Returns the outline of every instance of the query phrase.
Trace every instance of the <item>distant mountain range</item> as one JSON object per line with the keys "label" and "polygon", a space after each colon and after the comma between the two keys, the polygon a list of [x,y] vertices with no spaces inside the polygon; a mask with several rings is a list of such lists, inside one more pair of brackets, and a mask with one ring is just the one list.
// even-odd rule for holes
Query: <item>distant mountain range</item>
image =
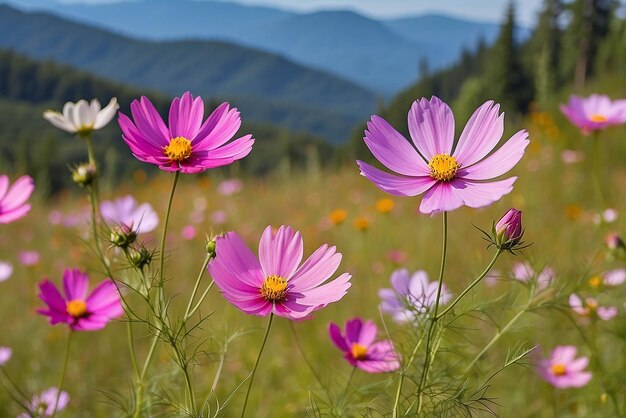
{"label": "distant mountain range", "polygon": [[159,42],[135,40],[103,30],[72,22],[41,12],[24,12],[6,5],[0,5],[0,46],[11,49],[37,59],[49,59],[85,70],[106,78],[143,88],[157,90],[170,95],[177,95],[186,90],[215,99],[223,98],[230,99],[242,112],[244,118],[281,125],[296,131],[306,131],[322,136],[335,143],[346,140],[352,128],[374,110],[376,102],[375,94],[353,83],[319,70],[310,69],[277,55],[220,41],[169,41]]}
{"label": "distant mountain range", "polygon": [[424,57],[432,68],[439,68],[456,60],[462,48],[473,48],[481,38],[490,43],[498,33],[498,25],[490,23],[472,22],[446,16],[427,15],[388,20],[377,20],[347,11],[328,11],[306,14],[299,14],[277,9],[249,6],[229,2],[205,0],[127,0],[106,4],[92,4],[60,3],[53,0],[0,0],[31,9],[45,10],[67,18],[108,29],[129,36],[152,40],[195,39],[226,40],[280,54],[301,64],[331,72],[389,97],[416,80],[418,76],[418,62]]}

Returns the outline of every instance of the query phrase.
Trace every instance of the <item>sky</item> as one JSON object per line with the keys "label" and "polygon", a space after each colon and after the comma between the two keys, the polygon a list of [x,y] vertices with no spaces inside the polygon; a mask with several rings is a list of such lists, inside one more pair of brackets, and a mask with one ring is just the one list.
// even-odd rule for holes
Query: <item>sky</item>
{"label": "sky", "polygon": [[[504,11],[510,0],[219,0],[254,5],[263,5],[303,12],[334,9],[346,9],[353,10],[366,15],[378,18],[397,17],[402,16],[436,12],[450,14],[475,20],[501,22],[504,15]],[[516,4],[519,22],[524,25],[528,26],[532,24],[541,5],[543,0],[517,0]],[[65,0],[66,2],[79,3],[89,3],[112,2],[116,0]]]}

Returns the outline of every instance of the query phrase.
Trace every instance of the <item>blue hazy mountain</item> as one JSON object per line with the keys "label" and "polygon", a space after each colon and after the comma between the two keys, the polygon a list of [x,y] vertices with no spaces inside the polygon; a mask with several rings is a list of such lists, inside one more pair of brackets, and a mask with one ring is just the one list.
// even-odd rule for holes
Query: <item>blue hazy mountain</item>
{"label": "blue hazy mountain", "polygon": [[221,41],[169,41],[157,42],[133,39],[40,12],[25,12],[0,4],[0,47],[8,48],[37,59],[49,59],[75,67],[109,79],[144,88],[154,89],[170,95],[177,95],[186,90],[208,97],[230,99],[250,119],[277,124],[296,130],[305,131],[324,136],[334,143],[345,140],[353,126],[374,111],[376,98],[373,93],[353,83],[324,72],[302,66],[277,55]]}
{"label": "blue hazy mountain", "polygon": [[130,36],[151,40],[194,39],[223,39],[277,53],[302,64],[331,72],[389,96],[407,86],[418,77],[418,62],[425,57],[431,68],[439,68],[452,63],[459,55],[462,48],[473,48],[482,37],[488,43],[495,38],[499,26],[491,23],[472,22],[440,15],[409,16],[405,18],[389,20],[376,20],[348,11],[329,11],[306,14],[299,14],[271,8],[242,5],[229,2],[205,0],[127,0],[106,4],[79,4],[57,3],[53,0],[0,0],[7,2],[13,1],[23,7],[47,10],[56,14]]}

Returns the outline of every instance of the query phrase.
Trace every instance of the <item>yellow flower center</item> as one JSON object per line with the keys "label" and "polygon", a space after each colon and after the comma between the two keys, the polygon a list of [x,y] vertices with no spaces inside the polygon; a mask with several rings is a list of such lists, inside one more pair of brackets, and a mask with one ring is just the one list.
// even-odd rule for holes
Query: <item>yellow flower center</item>
{"label": "yellow flower center", "polygon": [[447,154],[436,154],[431,160],[428,165],[430,169],[430,176],[440,181],[449,181],[454,178],[460,166],[455,157],[451,156]]}
{"label": "yellow flower center", "polygon": [[66,302],[66,312],[70,315],[75,318],[79,318],[83,316],[87,313],[87,306],[84,300],[75,299]]}
{"label": "yellow flower center", "polygon": [[551,368],[552,373],[557,376],[562,376],[566,374],[566,367],[564,364],[560,363],[556,363],[556,364],[551,365],[550,370]]}
{"label": "yellow flower center", "polygon": [[359,360],[366,358],[367,354],[367,349],[368,348],[363,345],[357,343],[353,343],[351,347],[351,354],[354,359]]}
{"label": "yellow flower center", "polygon": [[163,148],[165,153],[168,157],[174,161],[180,161],[184,160],[190,156],[192,151],[191,141],[183,137],[177,137],[172,139],[171,139],[169,144]]}
{"label": "yellow flower center", "polygon": [[602,278],[599,276],[594,276],[588,280],[588,284],[593,288],[595,288],[599,287],[602,283]]}
{"label": "yellow flower center", "polygon": [[268,301],[275,302],[284,301],[287,288],[287,279],[277,275],[267,276],[260,290],[260,292],[263,298]]}
{"label": "yellow flower center", "polygon": [[591,116],[590,114],[589,120],[596,123],[603,123],[608,121],[608,118],[605,116],[601,114],[592,114]]}

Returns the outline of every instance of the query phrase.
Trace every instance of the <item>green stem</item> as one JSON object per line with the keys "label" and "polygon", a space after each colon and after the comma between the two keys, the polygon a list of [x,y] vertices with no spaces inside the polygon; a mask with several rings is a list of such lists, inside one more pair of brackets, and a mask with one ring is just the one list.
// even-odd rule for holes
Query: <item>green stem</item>
{"label": "green stem", "polygon": [[488,266],[485,269],[474,281],[457,296],[452,303],[451,303],[438,315],[436,315],[438,320],[442,317],[447,313],[457,304],[461,301],[463,297],[473,289],[491,270],[499,257],[503,252],[504,250],[498,249]]}
{"label": "green stem", "polygon": [[351,373],[345,387],[340,396],[338,402],[339,405],[341,405],[347,393],[354,375],[356,371],[356,367],[355,365],[352,369]]}
{"label": "green stem", "polygon": [[180,172],[176,170],[170,194],[168,200],[161,239],[160,252],[159,283],[158,281],[158,293],[159,313],[163,318],[163,312],[165,308],[164,293],[164,272],[165,250],[165,246],[168,226],[173,199],[175,192]]}
{"label": "green stem", "polygon": [[415,345],[411,355],[406,365],[401,372],[397,389],[393,409],[393,418],[397,417],[399,413],[399,403],[404,379],[406,372],[413,362],[418,350],[423,340],[421,337]]}
{"label": "green stem", "polygon": [[603,191],[602,187],[601,174],[601,157],[600,148],[599,133],[595,132],[592,139],[593,155],[592,154],[593,162],[593,172],[594,184],[596,191],[598,202],[601,206],[600,211],[606,209],[606,202]]}
{"label": "green stem", "polygon": [[201,269],[196,280],[189,302],[186,309],[185,314],[183,317],[183,325],[190,316],[190,312],[192,308],[193,302],[197,293],[200,283],[208,264],[211,259],[211,255],[207,254],[204,261]]}
{"label": "green stem", "polygon": [[130,358],[131,356],[131,362],[137,378],[139,379],[140,375],[135,349],[134,338],[131,319],[129,318],[127,322],[127,336],[129,344]]}
{"label": "green stem", "polygon": [[250,375],[250,380],[247,391],[241,416],[243,418],[245,415],[247,405],[249,397],[253,383],[256,371],[258,367],[264,348],[266,344],[271,327],[274,315],[271,312],[269,321],[264,337],[260,350],[258,355],[253,369]]}
{"label": "green stem", "polygon": [[530,307],[530,304],[528,304],[513,317],[509,321],[503,328],[498,331],[490,341],[474,358],[470,363],[464,370],[463,373],[466,374],[471,370],[474,365],[494,344],[499,340],[501,336],[505,334]]}
{"label": "green stem", "polygon": [[61,395],[64,384],[67,368],[73,332],[74,331],[70,330],[67,341],[64,359],[62,370],[58,386],[57,387],[58,391],[53,410],[52,417],[53,418],[56,416],[59,400]]}
{"label": "green stem", "polygon": [[617,417],[621,416],[619,404],[615,391],[610,388],[604,377],[608,375],[602,363],[597,347],[597,322],[593,322],[590,328],[590,338],[586,340],[592,355],[591,356],[592,363],[597,368],[599,376],[602,376],[601,382],[601,386],[609,396],[613,404]]}
{"label": "green stem", "polygon": [[208,294],[214,284],[214,283],[213,279],[209,284],[207,288],[202,295],[195,306],[194,307],[189,313],[189,317],[193,316],[197,310],[198,310]]}
{"label": "green stem", "polygon": [[187,369],[187,365],[184,365],[186,366],[182,368],[185,378],[186,388],[190,403],[190,410],[192,414],[192,416],[196,416],[196,403],[195,396],[190,376]]}
{"label": "green stem", "polygon": [[439,306],[445,268],[447,249],[447,237],[448,233],[447,212],[443,212],[443,228],[442,251],[437,293],[433,313],[430,319],[430,325],[427,333],[425,358],[422,375],[418,387],[418,399],[417,410],[418,416],[421,411],[423,403],[423,393],[428,376],[430,367],[434,357],[431,353],[432,338],[436,324],[439,318],[438,313]]}

